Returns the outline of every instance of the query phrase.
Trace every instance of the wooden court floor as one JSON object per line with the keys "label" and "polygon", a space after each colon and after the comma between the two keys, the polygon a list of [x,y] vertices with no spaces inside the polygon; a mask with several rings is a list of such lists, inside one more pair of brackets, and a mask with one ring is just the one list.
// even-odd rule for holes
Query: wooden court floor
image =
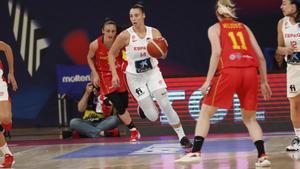
{"label": "wooden court floor", "polygon": [[[13,168],[20,169],[174,169],[250,169],[255,168],[255,163],[257,154],[255,148],[245,133],[238,135],[215,135],[209,136],[204,145],[203,149],[201,163],[187,165],[177,164],[173,161],[183,155],[185,150],[181,149],[175,137],[171,136],[161,137],[144,137],[142,141],[135,143],[128,143],[128,137],[105,138],[93,139],[84,139],[68,140],[54,139],[21,141],[10,141],[9,144],[14,153],[16,162]],[[300,152],[292,153],[285,152],[285,146],[289,144],[292,138],[291,133],[268,133],[265,138],[267,151],[272,163],[271,169],[300,169]]]}

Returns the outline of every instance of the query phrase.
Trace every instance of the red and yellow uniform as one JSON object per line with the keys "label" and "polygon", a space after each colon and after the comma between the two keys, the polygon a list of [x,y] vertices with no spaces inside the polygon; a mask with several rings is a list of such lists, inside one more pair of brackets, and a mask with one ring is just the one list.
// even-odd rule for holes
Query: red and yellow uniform
{"label": "red and yellow uniform", "polygon": [[124,61],[122,57],[122,51],[116,59],[116,69],[120,79],[120,87],[116,88],[112,86],[112,75],[108,62],[108,53],[109,49],[103,44],[103,37],[101,36],[97,39],[98,43],[98,49],[96,50],[95,57],[95,67],[100,79],[100,94],[104,96],[113,92],[123,92],[127,91],[126,87],[125,82],[124,72],[122,70],[122,66],[124,63]]}
{"label": "red and yellow uniform", "polygon": [[208,93],[205,97],[203,102],[208,105],[209,105],[221,108],[230,108],[232,105],[233,97],[234,93],[237,93],[241,104],[241,108],[248,110],[256,110],[257,104],[258,80],[257,74],[257,70],[258,64],[257,55],[251,43],[249,35],[247,30],[244,24],[233,20],[225,20],[220,22],[220,37],[221,49],[222,49],[218,66],[216,73],[213,79],[212,78],[210,89]]}

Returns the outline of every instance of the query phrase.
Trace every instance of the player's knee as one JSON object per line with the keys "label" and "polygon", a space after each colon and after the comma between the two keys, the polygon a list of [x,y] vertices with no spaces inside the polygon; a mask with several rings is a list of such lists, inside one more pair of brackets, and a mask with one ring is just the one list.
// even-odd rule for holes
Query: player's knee
{"label": "player's knee", "polygon": [[245,117],[242,117],[242,120],[245,125],[251,125],[252,123],[256,123],[256,121],[257,123],[256,118],[251,117],[247,116],[243,116]]}
{"label": "player's knee", "polygon": [[118,115],[122,115],[125,114],[126,110],[126,107],[122,104],[124,103],[119,102],[118,103],[114,103],[113,106],[115,110],[115,111]]}
{"label": "player's knee", "polygon": [[158,117],[158,112],[154,111],[150,112],[152,111],[149,112],[149,110],[146,114],[145,112],[146,117],[151,121],[153,122],[157,121]]}

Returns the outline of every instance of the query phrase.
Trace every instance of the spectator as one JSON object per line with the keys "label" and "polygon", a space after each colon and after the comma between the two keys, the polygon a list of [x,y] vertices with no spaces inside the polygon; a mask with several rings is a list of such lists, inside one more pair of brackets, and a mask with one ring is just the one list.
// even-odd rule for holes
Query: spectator
{"label": "spectator", "polygon": [[112,109],[111,105],[109,110],[108,108],[108,111],[103,112],[104,107],[110,104],[107,100],[101,101],[99,93],[99,88],[93,87],[92,83],[88,83],[85,89],[84,93],[79,102],[77,106],[79,112],[80,112],[84,113],[83,118],[73,118],[70,123],[70,128],[74,131],[75,131],[79,132],[81,136],[85,136],[87,137],[94,138],[102,136],[105,136],[104,132],[113,129],[117,127],[121,122],[117,116],[112,114]]}
{"label": "spectator", "polygon": [[284,59],[284,57],[276,53],[274,56],[275,60],[274,58],[272,69],[270,73],[286,73],[287,63]]}

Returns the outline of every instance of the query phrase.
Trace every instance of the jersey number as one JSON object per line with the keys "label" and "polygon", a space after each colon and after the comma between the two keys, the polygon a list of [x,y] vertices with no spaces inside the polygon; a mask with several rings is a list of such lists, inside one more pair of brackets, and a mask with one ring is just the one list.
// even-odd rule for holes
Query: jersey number
{"label": "jersey number", "polygon": [[[229,32],[228,35],[229,36],[231,40],[233,45],[233,49],[240,49],[247,50],[247,48],[244,37],[242,32],[237,32],[235,36],[234,32]],[[239,45],[237,39],[238,38],[240,42],[240,43]]]}
{"label": "jersey number", "polygon": [[296,41],[292,41],[290,42],[291,46],[294,50],[297,49],[297,42]]}

